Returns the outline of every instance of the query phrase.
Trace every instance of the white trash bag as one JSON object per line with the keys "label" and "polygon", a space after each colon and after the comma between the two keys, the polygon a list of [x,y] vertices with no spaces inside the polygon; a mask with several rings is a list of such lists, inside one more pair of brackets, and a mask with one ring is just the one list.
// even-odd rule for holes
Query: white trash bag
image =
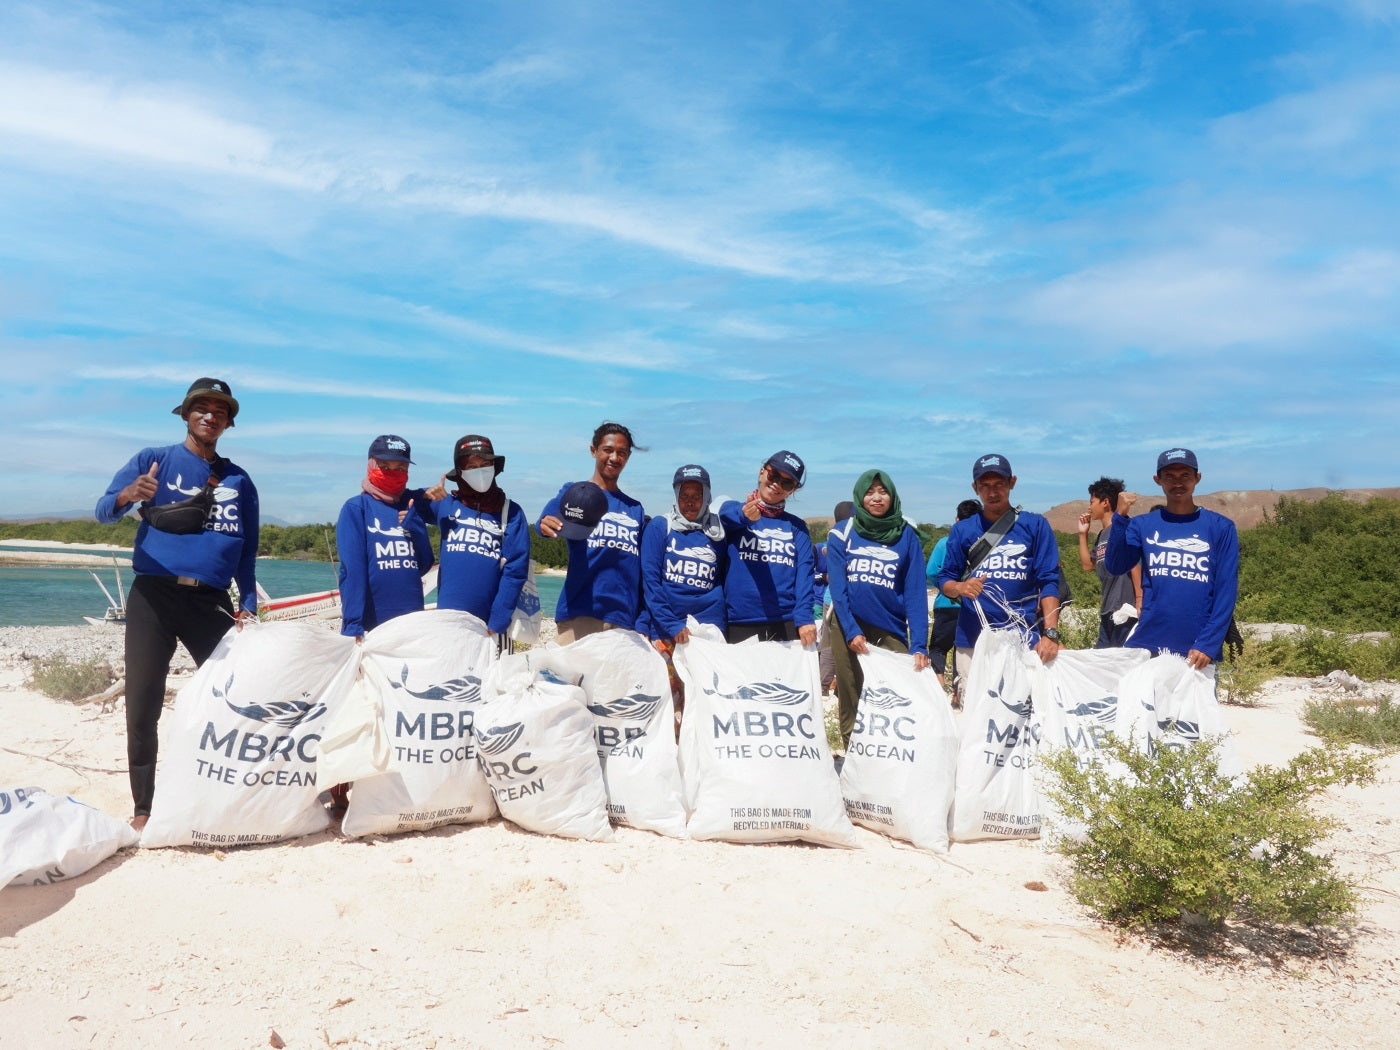
{"label": "white trash bag", "polygon": [[794,642],[747,642],[727,645],[717,628],[689,620],[690,641],[678,646],[672,659],[687,688],[681,732],[681,769],[691,815],[688,827],[691,837],[742,842],[805,841],[816,844],[855,848],[860,844],[847,815],[825,733],[817,656]]}
{"label": "white trash bag", "polygon": [[462,610],[426,610],[397,617],[373,629],[363,638],[361,674],[365,690],[371,694],[381,728],[374,733],[387,747],[387,766],[377,776],[372,769],[353,775],[341,832],[350,837],[424,830],[448,824],[480,823],[496,816],[496,805],[478,762],[472,729],[475,712],[481,703],[481,683],[495,660],[496,642],[480,619]]}
{"label": "white trash bag", "polygon": [[121,849],[135,846],[140,836],[127,824],[69,797],[54,796],[37,787],[20,787],[0,790],[0,887],[44,885],[81,875]]}
{"label": "white trash bag", "polygon": [[241,631],[230,631],[176,699],[169,738],[162,749],[151,816],[141,836],[142,847],[189,845],[218,847],[278,841],[324,830],[330,818],[316,796],[329,785],[317,784],[316,761],[329,706],[339,705],[354,681],[358,659],[354,640],[307,622],[248,623]]}
{"label": "white trash bag", "polygon": [[585,691],[588,711],[593,715],[595,740],[609,799],[609,816],[613,823],[678,837],[686,835],[686,815],[678,756],[670,681],[665,661],[646,638],[634,631],[612,630],[589,635],[564,647],[552,646],[533,653],[537,667],[548,669],[564,681],[575,682]]}
{"label": "white trash bag", "polygon": [[593,716],[587,711],[585,694],[578,686],[558,681],[555,674],[538,666],[536,652],[530,651],[500,658],[483,684],[484,704],[477,710],[473,724],[479,762],[502,816],[526,830],[569,838],[605,841],[614,837],[607,813],[608,799],[595,745]]}
{"label": "white trash bag", "polygon": [[1031,672],[1040,659],[1028,648],[1021,631],[984,629],[976,641],[972,663],[963,688],[964,714],[956,775],[955,798],[951,835],[954,841],[963,842],[991,839],[1038,838],[1043,820],[1040,794],[1035,781],[1037,750],[1042,731],[1039,714],[1032,709]]}
{"label": "white trash bag", "polygon": [[858,656],[864,679],[855,722],[839,780],[848,816],[855,823],[930,851],[945,852],[949,849],[948,824],[953,801],[958,741],[956,725],[947,699],[931,670],[915,672],[912,657],[874,648]]}
{"label": "white trash bag", "polygon": [[1225,737],[1218,752],[1219,770],[1225,777],[1240,778],[1245,774],[1244,766],[1228,735],[1229,729],[1215,694],[1214,665],[1204,671],[1192,668],[1182,656],[1166,653],[1149,660],[1124,677],[1120,685],[1119,735],[1150,755],[1160,747],[1179,747],[1207,737]]}

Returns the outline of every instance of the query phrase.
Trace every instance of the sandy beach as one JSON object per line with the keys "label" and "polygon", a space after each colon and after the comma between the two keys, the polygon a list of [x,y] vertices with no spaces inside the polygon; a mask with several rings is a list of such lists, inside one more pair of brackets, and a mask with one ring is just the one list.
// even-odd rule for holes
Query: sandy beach
{"label": "sandy beach", "polygon": [[[1271,938],[1238,926],[1215,951],[1122,933],[1093,919],[1067,894],[1063,864],[1035,843],[967,843],[940,857],[861,831],[861,851],[680,841],[623,829],[609,845],[530,835],[504,822],[362,841],[347,841],[334,830],[293,842],[221,852],[182,848],[123,852],[82,877],[47,887],[0,889],[0,1045],[19,1047],[752,1047],[1103,1047],[1372,1047],[1391,1039],[1400,1018],[1400,758],[1391,757],[1376,786],[1335,790],[1322,804],[1345,823],[1330,845],[1365,889],[1359,924],[1344,934]],[[121,630],[5,627],[0,638],[0,787],[37,786],[128,817],[124,709],[56,703],[26,687],[31,658],[52,652],[120,659]],[[1309,680],[1277,679],[1254,708],[1225,708],[1246,762],[1278,763],[1316,742],[1299,719],[1306,701],[1325,692]]]}

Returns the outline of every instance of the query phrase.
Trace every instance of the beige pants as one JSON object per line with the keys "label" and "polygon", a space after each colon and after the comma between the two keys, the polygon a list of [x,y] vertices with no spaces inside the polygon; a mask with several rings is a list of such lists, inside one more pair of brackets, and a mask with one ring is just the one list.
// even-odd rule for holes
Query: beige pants
{"label": "beige pants", "polygon": [[567,620],[558,622],[556,626],[556,640],[559,645],[566,645],[580,638],[607,630],[616,629],[618,625],[608,623],[598,618],[579,616]]}

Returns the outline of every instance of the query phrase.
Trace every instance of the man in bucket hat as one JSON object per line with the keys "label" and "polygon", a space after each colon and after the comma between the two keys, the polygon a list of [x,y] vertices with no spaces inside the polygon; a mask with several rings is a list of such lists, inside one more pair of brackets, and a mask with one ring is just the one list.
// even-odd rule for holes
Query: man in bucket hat
{"label": "man in bucket hat", "polygon": [[184,645],[198,666],[207,659],[236,618],[228,593],[231,579],[241,595],[237,620],[256,617],[255,563],[259,533],[259,507],[256,489],[244,470],[218,454],[216,444],[225,430],[233,426],[240,405],[225,381],[204,376],[192,382],[180,405],[171,410],[185,422],[185,440],[173,446],[142,448],[116,474],[95,508],[96,519],[103,523],[116,522],[136,504],[143,519],[136,532],[132,562],[135,577],[127,599],[125,649],[129,776],[134,804],[133,828],[144,828],[154,795],[158,722],[163,706],[166,679],[177,640]]}

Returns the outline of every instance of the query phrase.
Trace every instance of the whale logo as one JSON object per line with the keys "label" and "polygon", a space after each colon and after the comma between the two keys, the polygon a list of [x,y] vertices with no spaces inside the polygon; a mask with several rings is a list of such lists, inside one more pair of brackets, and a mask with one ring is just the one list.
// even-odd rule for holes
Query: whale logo
{"label": "whale logo", "polygon": [[[499,535],[503,533],[503,526],[498,522],[493,521],[488,518],[472,516],[465,508],[457,508],[448,520],[457,524],[470,526],[484,532]],[[464,512],[469,516],[463,517]]]}
{"label": "whale logo", "polygon": [[847,557],[859,556],[881,561],[898,561],[899,553],[884,546],[871,545],[849,549],[847,553]]}
{"label": "whale logo", "polygon": [[687,547],[680,547],[676,545],[676,541],[673,537],[668,543],[667,553],[687,558],[693,560],[712,564],[717,562],[717,554],[714,549],[708,546]]}
{"label": "whale logo", "polygon": [[1189,741],[1200,740],[1200,731],[1198,723],[1168,717],[1156,723],[1161,735],[1175,735]]}
{"label": "whale logo", "polygon": [[473,731],[480,753],[488,755],[501,755],[509,751],[517,742],[523,733],[524,728],[523,723],[519,722],[491,728],[483,731],[473,726]]}
{"label": "whale logo", "polygon": [[661,703],[661,697],[637,693],[609,701],[587,705],[589,711],[599,717],[644,722],[648,722]]}
{"label": "whale logo", "polygon": [[481,678],[473,675],[454,678],[419,691],[408,687],[409,668],[406,662],[401,669],[400,682],[389,681],[394,689],[402,689],[410,695],[422,700],[473,703],[480,699]]}
{"label": "whale logo", "polygon": [[738,685],[731,694],[721,691],[718,674],[714,673],[713,688],[701,688],[708,694],[734,700],[763,702],[777,706],[792,706],[806,702],[811,697],[807,691],[794,689],[780,682],[759,682],[752,685]]}
{"label": "whale logo", "polygon": [[238,705],[233,702],[230,695],[235,676],[231,674],[221,690],[217,685],[210,688],[213,694],[224,701],[227,707],[236,713],[253,720],[291,730],[302,724],[316,719],[326,712],[326,707],[322,702],[309,700],[310,693],[303,692],[301,700],[271,701],[261,704]]}
{"label": "whale logo", "polygon": [[1164,540],[1160,538],[1159,531],[1154,531],[1153,536],[1144,538],[1144,543],[1162,548],[1179,550],[1194,553],[1204,553],[1210,551],[1210,543],[1195,536],[1173,539],[1169,538]]}
{"label": "whale logo", "polygon": [[895,708],[911,706],[912,701],[888,687],[880,687],[872,689],[868,687],[862,691],[859,700],[860,705],[872,707],[881,710],[890,710]]}
{"label": "whale logo", "polygon": [[992,554],[1007,557],[1012,557],[1020,555],[1026,552],[1027,548],[1025,544],[1017,542],[1008,541],[1002,543],[993,550]]}
{"label": "whale logo", "polygon": [[1111,728],[1116,721],[1118,697],[1114,696],[1107,696],[1100,699],[1085,701],[1067,710],[1065,714],[1083,719],[1087,719],[1102,726]]}
{"label": "whale logo", "polygon": [[223,485],[218,485],[214,492],[215,501],[219,503],[226,503],[236,498],[238,494],[236,489]]}
{"label": "whale logo", "polygon": [[1005,686],[1005,680],[1004,675],[999,681],[996,687],[988,690],[988,697],[997,700],[1009,711],[1019,719],[1029,718],[1032,711],[1032,704],[1029,697],[1022,701],[1015,703],[1008,703],[1003,697]]}
{"label": "whale logo", "polygon": [[616,511],[612,511],[603,515],[599,522],[608,522],[618,525],[634,529],[637,527],[637,521],[624,512]]}
{"label": "whale logo", "polygon": [[785,541],[791,539],[791,534],[788,530],[777,527],[771,527],[769,528],[753,528],[749,530],[751,535],[758,538],[782,540]]}
{"label": "whale logo", "polygon": [[406,529],[401,525],[392,526],[387,528],[381,527],[379,521],[375,519],[367,528],[367,533],[386,536],[387,537],[396,537],[401,538],[406,536]]}
{"label": "whale logo", "polygon": [[171,490],[175,491],[187,496],[192,496],[198,494],[201,490],[203,486],[198,485],[188,488],[183,487],[183,481],[182,474],[178,474],[175,482],[167,482],[166,487]]}

